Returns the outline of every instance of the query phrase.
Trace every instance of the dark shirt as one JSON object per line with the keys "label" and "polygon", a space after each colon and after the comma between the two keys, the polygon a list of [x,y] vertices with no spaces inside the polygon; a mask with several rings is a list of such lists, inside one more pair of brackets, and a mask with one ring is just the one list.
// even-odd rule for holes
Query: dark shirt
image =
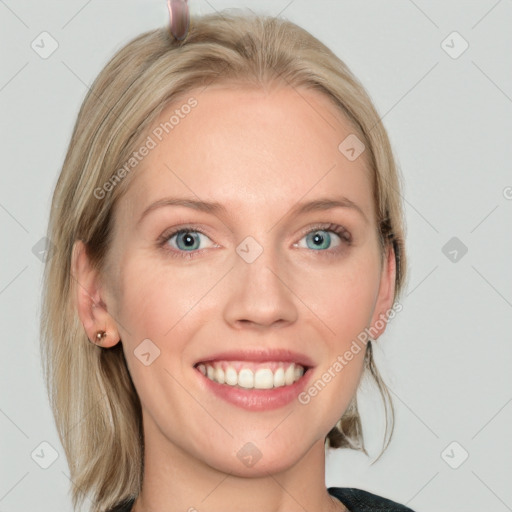
{"label": "dark shirt", "polygon": [[[331,487],[327,489],[330,495],[340,500],[350,512],[414,512],[410,508],[370,492],[355,488],[347,488]],[[130,499],[107,512],[131,512],[135,499]]]}
{"label": "dark shirt", "polygon": [[327,489],[329,493],[343,503],[349,511],[354,512],[414,512],[412,509],[391,500],[363,490],[355,488],[347,488],[331,487]]}

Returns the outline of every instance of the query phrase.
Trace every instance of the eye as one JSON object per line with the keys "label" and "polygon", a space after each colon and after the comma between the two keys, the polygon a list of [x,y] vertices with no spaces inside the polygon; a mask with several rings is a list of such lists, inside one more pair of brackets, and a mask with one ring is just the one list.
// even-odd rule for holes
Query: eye
{"label": "eye", "polygon": [[[188,253],[194,253],[208,247],[201,247],[201,242],[206,245],[208,241],[212,242],[209,237],[201,231],[197,229],[185,228],[187,227],[164,233],[159,239],[159,244],[166,250],[172,253],[173,256],[181,256],[190,258],[193,255]],[[213,242],[208,246],[216,246]],[[169,246],[173,249],[168,248]]]}
{"label": "eye", "polygon": [[[306,233],[306,234],[297,245],[299,247],[304,247],[310,249],[323,251],[341,246],[343,242],[350,245],[351,241],[351,237],[348,231],[341,226],[333,224],[325,226],[316,227]],[[305,245],[301,242],[305,239]]]}
{"label": "eye", "polygon": [[[204,249],[211,247],[219,247],[204,233],[199,229],[185,226],[178,229],[174,229],[166,232],[158,238],[158,245],[173,257],[180,257],[190,259],[194,257]],[[310,249],[314,251],[332,253],[339,251],[342,245],[351,245],[352,238],[349,232],[342,226],[334,224],[316,226],[308,231],[295,246]]]}

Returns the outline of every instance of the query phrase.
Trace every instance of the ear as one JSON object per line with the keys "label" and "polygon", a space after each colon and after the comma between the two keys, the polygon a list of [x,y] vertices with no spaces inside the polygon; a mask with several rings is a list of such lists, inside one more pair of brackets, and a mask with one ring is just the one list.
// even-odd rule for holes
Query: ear
{"label": "ear", "polygon": [[[76,240],[73,246],[71,268],[72,277],[75,291],[74,300],[78,315],[90,341],[106,348],[110,348],[118,343],[120,339],[116,323],[111,315],[107,312],[107,307],[103,299],[101,288],[102,285],[99,272],[91,266],[87,251],[86,245],[80,240]],[[98,331],[105,331],[107,335],[98,341],[96,335]]]}
{"label": "ear", "polygon": [[369,330],[375,334],[372,336],[375,340],[382,335],[386,328],[388,316],[387,312],[392,308],[395,290],[396,266],[395,253],[392,244],[389,244],[386,250],[382,268],[379,290]]}

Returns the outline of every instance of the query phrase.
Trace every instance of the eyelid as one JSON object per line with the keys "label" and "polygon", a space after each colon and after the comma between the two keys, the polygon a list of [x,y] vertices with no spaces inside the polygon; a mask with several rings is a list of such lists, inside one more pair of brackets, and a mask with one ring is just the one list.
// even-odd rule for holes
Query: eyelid
{"label": "eyelid", "polygon": [[168,230],[162,234],[162,238],[168,239],[178,234],[186,232],[197,233],[204,235],[208,238],[214,243],[212,239],[208,234],[206,230],[202,229],[201,227],[191,226],[186,225],[184,226],[176,227]]}
{"label": "eyelid", "polygon": [[193,226],[189,225],[184,225],[182,226],[178,226],[165,230],[161,236],[161,238],[169,238],[180,232],[197,232],[208,236],[208,234],[200,227]]}
{"label": "eyelid", "polygon": [[302,232],[301,240],[305,236],[312,232],[319,231],[324,231],[333,232],[339,236],[345,243],[350,244],[353,242],[352,236],[348,229],[341,225],[334,223],[318,223],[309,227]]}

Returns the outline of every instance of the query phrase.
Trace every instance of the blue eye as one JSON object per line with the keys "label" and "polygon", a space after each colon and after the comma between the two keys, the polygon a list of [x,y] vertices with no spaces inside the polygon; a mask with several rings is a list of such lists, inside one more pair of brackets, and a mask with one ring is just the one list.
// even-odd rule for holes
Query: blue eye
{"label": "blue eye", "polygon": [[321,230],[310,233],[306,236],[306,240],[311,242],[313,245],[312,249],[326,249],[330,248],[331,244],[331,236],[328,231]]}
{"label": "blue eye", "polygon": [[[219,247],[205,234],[196,228],[191,228],[183,227],[164,234],[158,239],[159,246],[172,255],[172,256],[190,259],[200,254],[201,250],[210,247]],[[330,224],[326,226],[317,226],[306,233],[296,245],[302,248],[310,249],[316,252],[326,252],[333,255],[340,251],[336,248],[344,244],[350,246],[352,242],[352,238],[350,234],[344,227],[334,224]],[[201,242],[205,243],[209,241],[210,245],[201,247]]]}
{"label": "blue eye", "polygon": [[[323,229],[315,229],[306,234],[306,236],[301,239],[306,241],[306,248],[316,250],[326,250],[341,245],[341,239],[340,235],[333,230]],[[305,247],[299,242],[298,247]],[[332,234],[336,235],[333,240]]]}
{"label": "blue eye", "polygon": [[[201,238],[210,240],[206,235],[199,231],[190,229],[180,229],[164,237],[165,242],[167,243],[177,250],[187,252],[196,251],[200,249]],[[175,242],[171,242],[174,238]]]}

